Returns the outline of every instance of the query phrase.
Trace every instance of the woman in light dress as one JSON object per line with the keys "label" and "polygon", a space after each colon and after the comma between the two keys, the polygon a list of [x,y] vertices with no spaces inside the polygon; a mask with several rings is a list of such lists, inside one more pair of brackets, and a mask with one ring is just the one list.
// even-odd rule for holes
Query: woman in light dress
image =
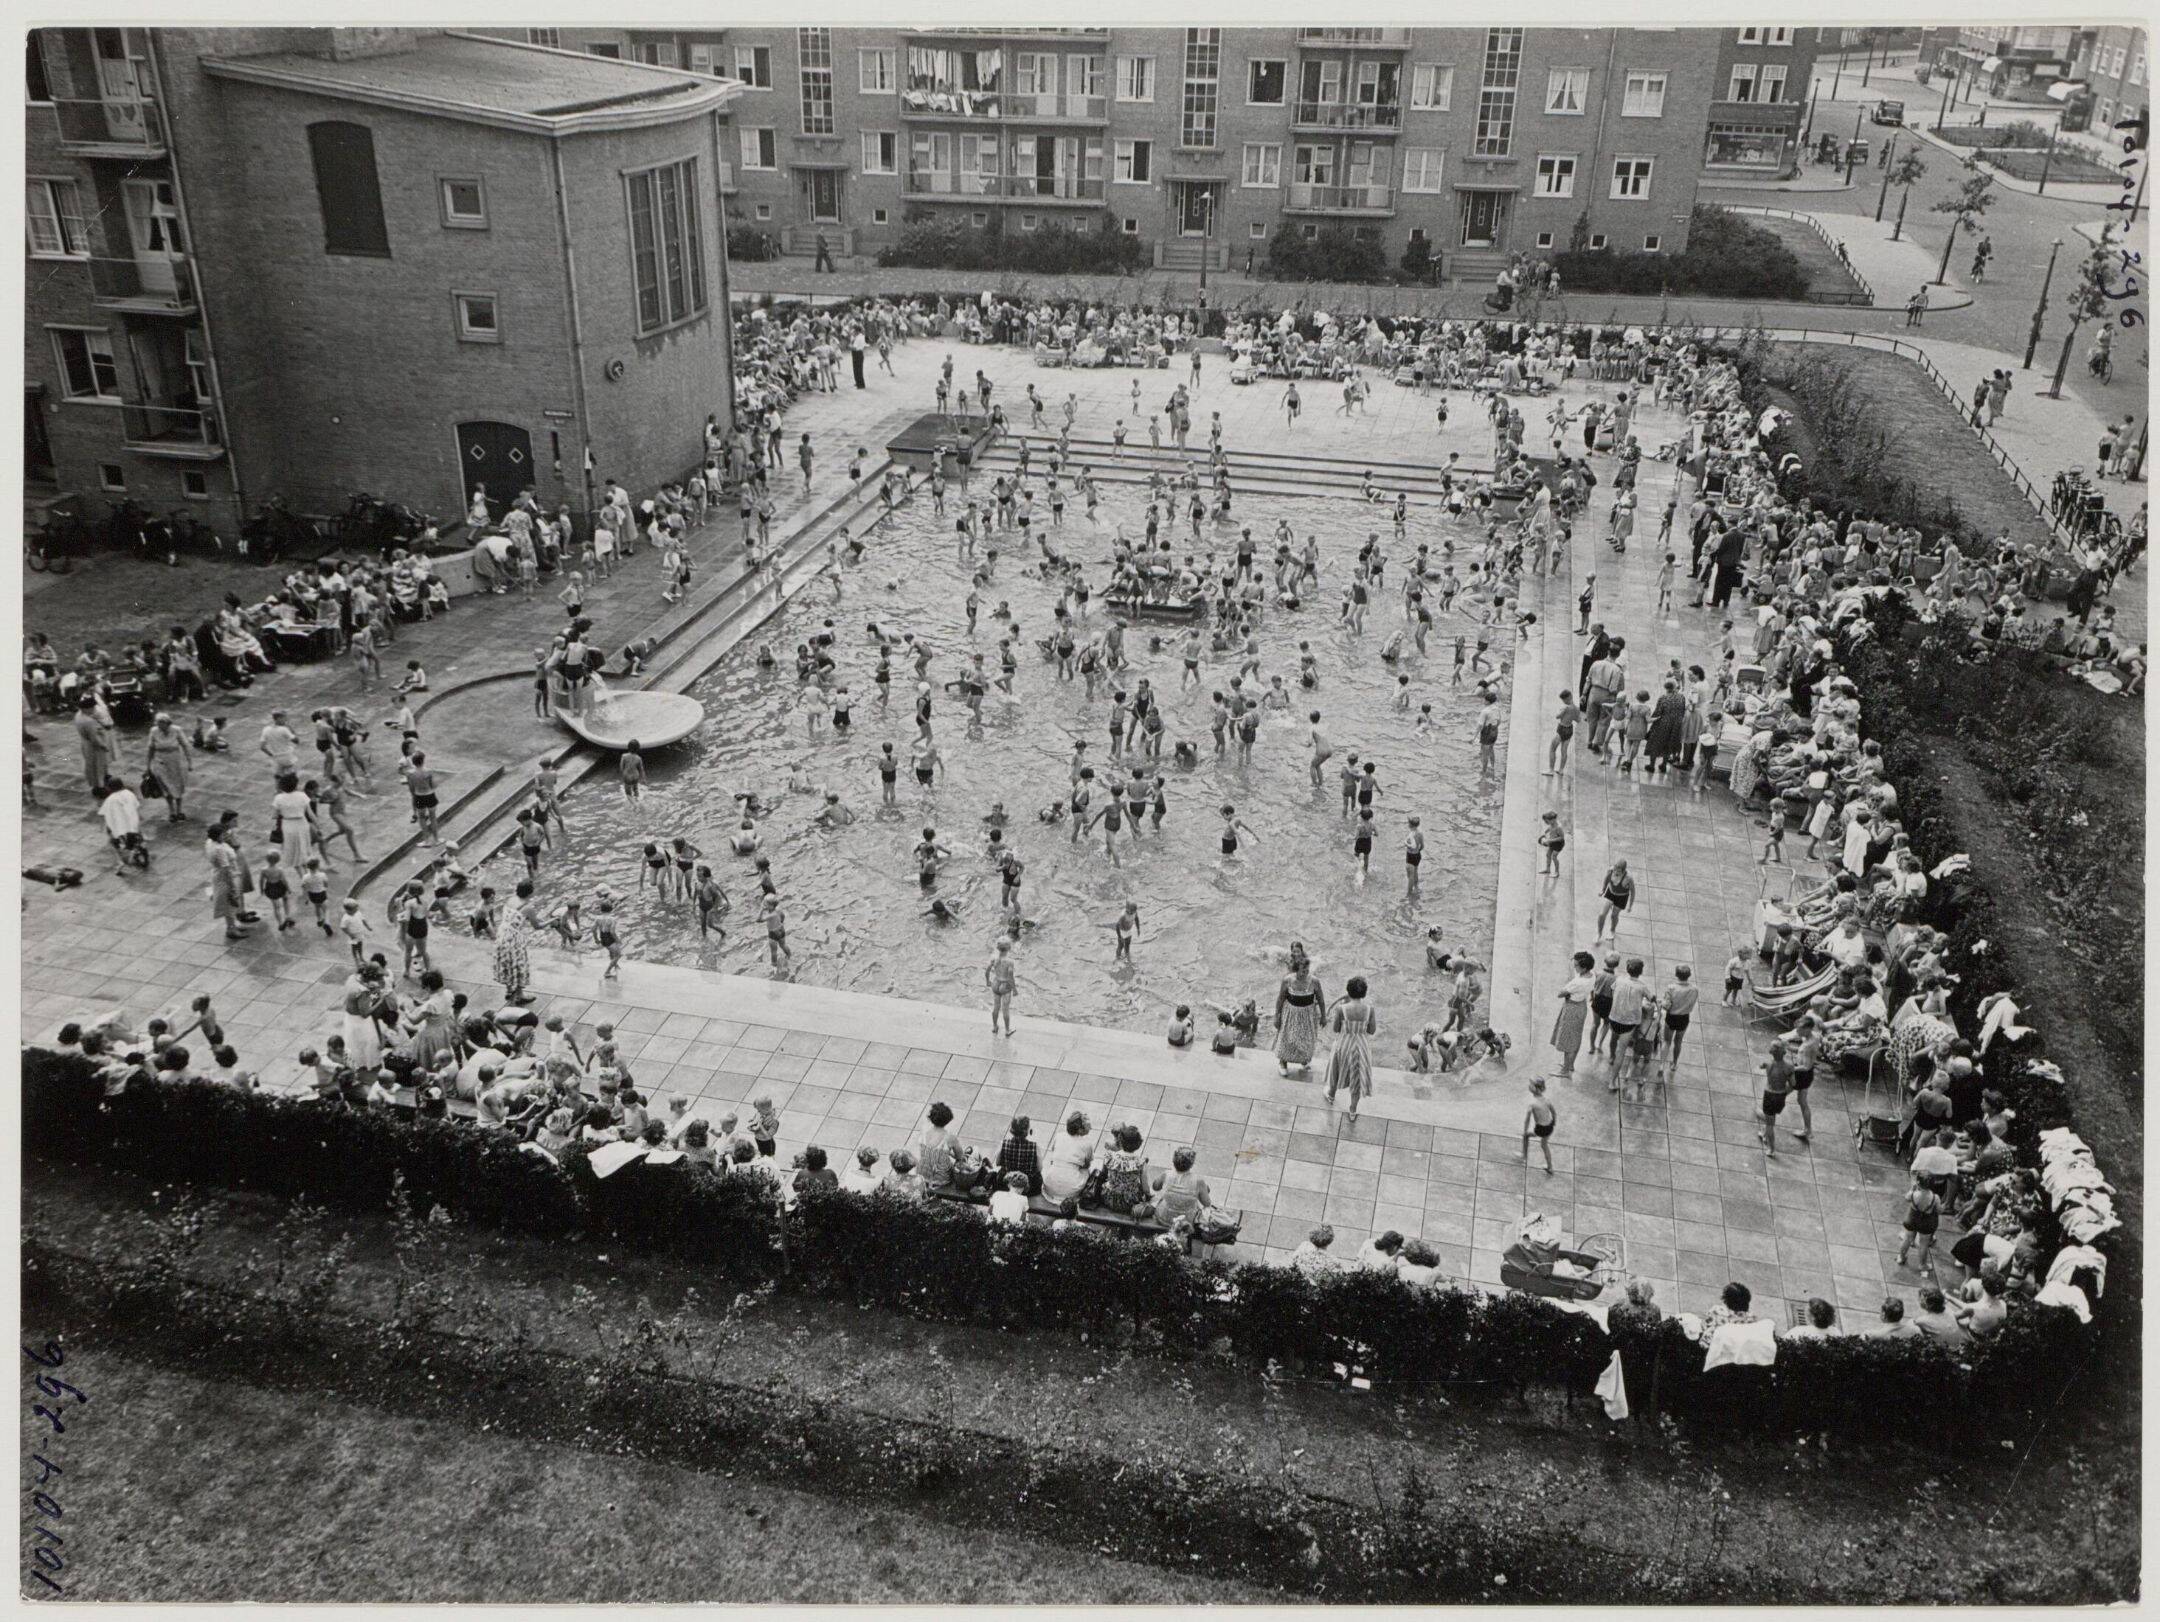
{"label": "woman in light dress", "polygon": [[288,870],[297,877],[305,871],[308,862],[320,854],[318,833],[313,802],[304,791],[296,774],[287,771],[277,778],[278,791],[272,800],[273,822]]}
{"label": "woman in light dress", "polygon": [[184,819],[184,797],[188,785],[191,752],[185,737],[175,728],[169,713],[159,712],[146,741],[146,773],[158,783],[166,803],[169,822]]}
{"label": "woman in light dress", "polygon": [[1292,942],[1289,952],[1289,972],[1280,984],[1274,1018],[1278,1033],[1274,1049],[1280,1070],[1285,1074],[1293,1064],[1308,1074],[1327,1012],[1323,989],[1310,971],[1310,962],[1301,942]]}
{"label": "woman in light dress", "polygon": [[1574,975],[1559,991],[1560,1005],[1550,1040],[1562,1057],[1561,1078],[1570,1076],[1583,1039],[1587,1012],[1594,987],[1595,960],[1591,953],[1578,951],[1573,958]]}
{"label": "woman in light dress", "polygon": [[1091,1167],[1093,1151],[1092,1126],[1086,1113],[1075,1110],[1066,1119],[1064,1131],[1051,1146],[1042,1166],[1042,1190],[1046,1198],[1056,1201],[1077,1197],[1086,1183]]}
{"label": "woman in light dress", "polygon": [[1327,1098],[1331,1106],[1339,1090],[1349,1091],[1348,1119],[1356,1120],[1360,1101],[1373,1090],[1373,1068],[1367,1041],[1376,1030],[1376,1015],[1366,1000],[1368,988],[1364,977],[1352,976],[1346,985],[1345,998],[1334,1007],[1333,1025],[1339,1040],[1330,1058],[1326,1080]]}

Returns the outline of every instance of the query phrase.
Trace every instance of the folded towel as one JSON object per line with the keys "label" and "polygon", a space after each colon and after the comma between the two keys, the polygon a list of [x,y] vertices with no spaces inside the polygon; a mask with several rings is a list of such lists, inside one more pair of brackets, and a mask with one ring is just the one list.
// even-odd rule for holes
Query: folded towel
{"label": "folded towel", "polygon": [[1596,1383],[1595,1391],[1602,1401],[1609,1418],[1616,1421],[1629,1418],[1629,1409],[1621,1354],[1616,1349]]}
{"label": "folded towel", "polygon": [[1704,1364],[1705,1371],[1729,1364],[1763,1366],[1773,1365],[1777,1354],[1774,1326],[1766,1321],[1722,1324],[1712,1334]]}

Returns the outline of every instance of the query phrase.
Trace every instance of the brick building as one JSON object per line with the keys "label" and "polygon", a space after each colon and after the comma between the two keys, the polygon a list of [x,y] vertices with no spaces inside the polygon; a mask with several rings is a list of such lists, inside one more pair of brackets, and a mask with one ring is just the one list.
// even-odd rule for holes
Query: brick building
{"label": "brick building", "polygon": [[2112,145],[2123,139],[2115,124],[2135,120],[2149,111],[2146,30],[2127,27],[2104,27],[2080,30],[2072,46],[2066,74],[2069,82],[2082,87],[2078,97],[2091,99],[2086,125],[2097,143]]}
{"label": "brick building", "polygon": [[[1453,274],[1485,279],[1513,252],[1567,246],[1578,230],[1593,245],[1672,252],[1683,246],[1707,147],[1707,111],[1729,85],[1725,36],[1757,30],[1440,28],[1156,29],[1120,27],[1054,29],[497,30],[597,52],[727,75],[746,87],[730,108],[730,229],[771,233],[786,252],[809,253],[822,233],[836,253],[875,251],[919,213],[1014,231],[1122,232],[1146,242],[1157,265],[1264,263],[1271,241],[1337,224],[1378,241],[1391,261],[1420,236]],[[1788,95],[1804,95],[1806,67],[1794,45]]]}
{"label": "brick building", "polygon": [[1718,30],[1718,57],[1705,127],[1704,170],[1706,180],[1773,179],[1791,175],[1800,165],[1804,123],[1816,59],[1827,48],[1825,36],[1836,31],[1793,27],[1751,27]]}
{"label": "brick building", "polygon": [[454,517],[477,484],[499,502],[530,486],[547,503],[586,506],[587,470],[643,489],[678,475],[701,455],[701,422],[731,399],[726,259],[714,183],[724,159],[718,115],[734,88],[710,77],[458,33],[388,29],[46,29],[31,36],[26,450],[35,491],[137,499],[155,511],[191,504],[222,532],[273,492],[304,512],[337,512],[359,488]]}

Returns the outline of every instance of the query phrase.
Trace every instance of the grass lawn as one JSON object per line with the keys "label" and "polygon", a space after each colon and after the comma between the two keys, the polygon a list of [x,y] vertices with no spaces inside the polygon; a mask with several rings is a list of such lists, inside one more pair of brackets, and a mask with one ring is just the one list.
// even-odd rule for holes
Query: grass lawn
{"label": "grass lawn", "polygon": [[1983,151],[1978,154],[1981,162],[2022,180],[2037,182],[2045,170],[2051,182],[2086,184],[2111,184],[2119,178],[2117,171],[2094,162],[2080,153],[2058,149],[2050,164],[2044,152],[2019,150]]}
{"label": "grass lawn", "polygon": [[1017,1537],[964,1532],[888,1509],[822,1499],[727,1475],[725,1459],[703,1472],[671,1468],[629,1455],[508,1440],[321,1398],[304,1404],[216,1373],[180,1372],[94,1348],[70,1354],[68,1372],[92,1394],[64,1438],[70,1598],[99,1601],[352,1603],[507,1602],[1071,1603],[1078,1595],[1101,1603],[1179,1605],[1260,1601],[1266,1594],[1240,1584],[1142,1566]]}
{"label": "grass lawn", "polygon": [[1861,284],[1826,241],[1803,222],[1776,217],[1747,215],[1746,221],[1773,234],[1798,257],[1808,277],[1810,301],[1831,302],[1836,295],[1852,295],[1856,301],[1861,293]]}

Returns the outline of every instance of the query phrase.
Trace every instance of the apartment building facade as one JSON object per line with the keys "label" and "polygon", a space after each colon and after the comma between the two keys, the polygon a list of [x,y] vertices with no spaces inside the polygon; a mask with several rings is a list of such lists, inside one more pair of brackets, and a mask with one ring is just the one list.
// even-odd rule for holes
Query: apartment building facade
{"label": "apartment building facade", "polygon": [[31,35],[26,450],[34,491],[195,510],[227,536],[252,506],[277,493],[302,512],[336,512],[361,488],[453,517],[479,486],[498,504],[529,488],[544,502],[584,509],[593,477],[649,488],[697,461],[705,414],[726,411],[732,395],[726,259],[713,179],[724,159],[719,114],[734,88],[711,77],[459,33],[400,29],[43,29]]}
{"label": "apartment building facade", "polygon": [[2149,114],[2147,35],[2145,29],[2125,27],[2102,27],[2080,30],[2072,46],[2066,72],[2068,81],[2083,88],[2079,93],[2091,99],[2088,129],[2098,143],[2115,144],[2123,138],[2115,126]]}
{"label": "apartment building facade", "polygon": [[[1119,232],[1143,240],[1158,265],[1264,265],[1273,241],[1338,225],[1378,241],[1392,260],[1419,236],[1452,274],[1487,275],[1512,253],[1587,243],[1636,251],[1681,249],[1709,144],[1709,110],[1731,87],[1726,37],[1759,30],[1439,28],[772,29],[586,32],[576,46],[728,76],[746,87],[728,113],[734,162],[727,202],[732,228],[772,232],[789,252],[810,253],[821,234],[835,253],[876,251],[919,215],[1017,231]],[[1791,145],[1734,136],[1715,149],[1724,170],[1776,174]],[[1760,52],[1790,58],[1785,93],[1797,103],[1807,84],[1802,49],[1794,42]],[[1745,113],[1797,126],[1759,95]],[[523,31],[573,45],[569,31]]]}
{"label": "apartment building facade", "polygon": [[1713,78],[1713,98],[1707,110],[1703,166],[1706,181],[1778,179],[1792,174],[1801,162],[1803,131],[1815,64],[1824,50],[1835,51],[1834,30],[1792,27],[1758,26],[1717,30],[1718,59]]}

